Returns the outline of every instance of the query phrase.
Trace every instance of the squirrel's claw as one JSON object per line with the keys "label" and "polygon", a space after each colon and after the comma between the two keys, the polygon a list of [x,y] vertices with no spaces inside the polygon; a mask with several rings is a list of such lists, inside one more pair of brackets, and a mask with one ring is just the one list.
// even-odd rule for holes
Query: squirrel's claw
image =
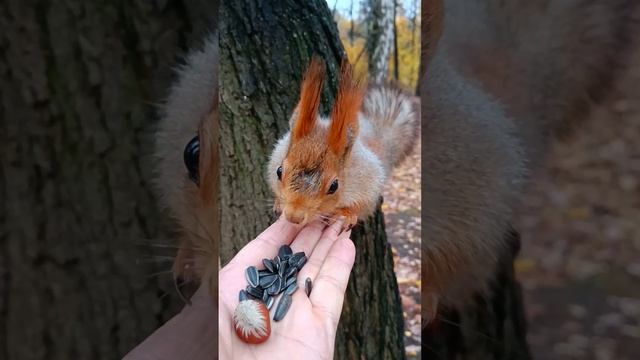
{"label": "squirrel's claw", "polygon": [[349,216],[345,216],[341,230],[339,234],[339,235],[346,231],[349,231],[353,229],[357,223],[357,216],[353,215],[347,215]]}

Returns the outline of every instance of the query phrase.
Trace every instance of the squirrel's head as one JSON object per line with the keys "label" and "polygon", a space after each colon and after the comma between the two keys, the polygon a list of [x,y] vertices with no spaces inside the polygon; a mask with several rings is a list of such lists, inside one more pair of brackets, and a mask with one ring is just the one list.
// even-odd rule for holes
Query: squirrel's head
{"label": "squirrel's head", "polygon": [[271,159],[268,176],[273,190],[276,196],[275,209],[283,212],[288,221],[303,225],[320,216],[329,216],[335,213],[343,196],[343,184],[349,180],[344,178],[344,170],[358,133],[358,116],[364,93],[361,83],[353,79],[351,67],[347,61],[342,62],[339,90],[329,119],[319,116],[320,97],[324,78],[324,68],[319,59],[313,58],[302,83],[299,103],[294,111],[290,121],[291,130],[289,135],[280,140]]}
{"label": "squirrel's head", "polygon": [[190,54],[184,67],[179,68],[177,76],[178,80],[171,88],[166,103],[162,108],[155,138],[155,186],[161,204],[165,206],[175,222],[179,244],[179,249],[174,265],[174,274],[186,281],[199,279],[204,282],[211,281],[211,292],[217,302],[216,278],[213,276],[218,266],[219,222],[218,186],[219,180],[219,169],[218,72],[218,37],[216,33],[205,41],[203,48]]}

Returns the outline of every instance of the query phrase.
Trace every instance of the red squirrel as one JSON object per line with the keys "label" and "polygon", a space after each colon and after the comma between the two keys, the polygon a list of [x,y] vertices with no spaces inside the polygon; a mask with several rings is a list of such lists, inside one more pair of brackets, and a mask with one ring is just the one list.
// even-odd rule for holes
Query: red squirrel
{"label": "red squirrel", "polygon": [[499,260],[508,248],[504,240],[529,176],[542,161],[553,140],[566,134],[571,125],[585,118],[592,102],[605,96],[631,48],[631,36],[639,30],[633,18],[639,2],[630,0],[503,1],[499,0],[430,0],[423,3],[423,64],[426,70],[421,80],[422,112],[422,145],[423,252],[423,306],[425,319],[433,318],[442,306],[462,307],[487,290],[496,272]]}
{"label": "red squirrel", "polygon": [[361,219],[371,215],[375,210],[384,183],[393,167],[402,161],[412,149],[418,137],[419,116],[410,97],[391,87],[375,86],[366,90],[361,81],[354,79],[351,66],[346,60],[342,62],[338,92],[330,116],[319,115],[320,96],[325,76],[324,67],[319,59],[313,58],[303,79],[300,92],[300,99],[290,119],[290,131],[283,135],[276,144],[268,164],[267,178],[275,195],[275,211],[282,211],[287,220],[296,224],[303,225],[316,219],[344,219],[343,228],[350,229]]}

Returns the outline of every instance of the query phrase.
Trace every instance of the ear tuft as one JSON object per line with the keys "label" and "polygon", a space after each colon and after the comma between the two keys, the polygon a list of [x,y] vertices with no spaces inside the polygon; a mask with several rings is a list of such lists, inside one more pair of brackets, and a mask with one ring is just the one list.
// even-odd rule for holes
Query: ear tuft
{"label": "ear tuft", "polygon": [[292,133],[293,140],[297,140],[307,135],[313,130],[316,120],[320,103],[320,99],[324,78],[324,66],[322,62],[319,58],[314,56],[312,59],[304,77],[301,88],[300,99],[298,106],[296,110],[298,114],[297,118],[293,124]]}
{"label": "ear tuft", "polygon": [[354,79],[353,76],[352,68],[347,59],[343,59],[341,66],[341,75],[338,93],[333,108],[331,118],[332,118],[328,136],[328,143],[329,147],[334,153],[342,155],[348,150],[357,136],[358,128],[358,115],[364,96],[364,90],[363,81]]}

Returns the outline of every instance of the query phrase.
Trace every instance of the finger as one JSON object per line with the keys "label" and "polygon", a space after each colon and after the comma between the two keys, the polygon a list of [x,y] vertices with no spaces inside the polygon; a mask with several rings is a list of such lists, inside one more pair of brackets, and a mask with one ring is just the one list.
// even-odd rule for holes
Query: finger
{"label": "finger", "polygon": [[326,321],[331,331],[335,332],[341,312],[345,293],[350,275],[355,259],[355,246],[352,241],[346,236],[341,236],[334,243],[329,252],[314,282],[310,298],[314,310],[320,318]]}
{"label": "finger", "polygon": [[295,238],[291,244],[291,246],[293,253],[300,252],[304,252],[307,257],[312,253],[320,238],[326,226],[323,222],[319,221],[314,221],[302,229]]}
{"label": "finger", "polygon": [[278,250],[282,245],[291,243],[301,228],[290,223],[282,215],[278,220],[240,250],[228,265],[239,266],[243,268],[250,266],[254,266],[261,268],[262,258],[274,258]]}
{"label": "finger", "polygon": [[320,239],[315,247],[308,257],[307,263],[301,269],[297,279],[298,284],[303,284],[308,276],[313,281],[317,275],[331,247],[338,237],[342,228],[343,223],[340,219],[324,230]]}

